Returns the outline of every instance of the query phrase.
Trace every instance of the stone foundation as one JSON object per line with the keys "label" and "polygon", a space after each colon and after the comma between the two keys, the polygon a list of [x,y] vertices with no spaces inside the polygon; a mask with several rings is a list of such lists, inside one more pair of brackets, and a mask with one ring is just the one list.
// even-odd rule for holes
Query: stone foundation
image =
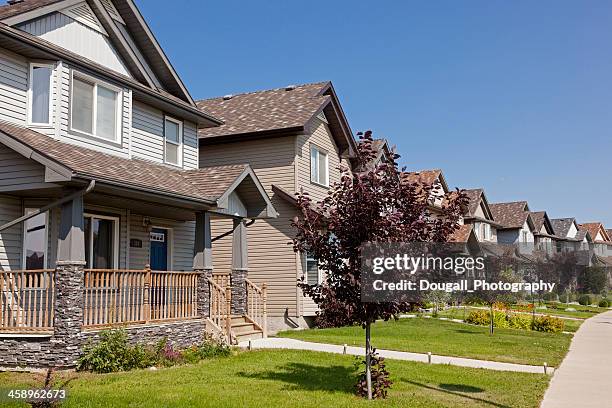
{"label": "stone foundation", "polygon": [[238,315],[242,315],[246,314],[247,302],[246,281],[248,270],[244,269],[233,269],[231,273],[231,296],[232,294],[231,302],[232,314]]}

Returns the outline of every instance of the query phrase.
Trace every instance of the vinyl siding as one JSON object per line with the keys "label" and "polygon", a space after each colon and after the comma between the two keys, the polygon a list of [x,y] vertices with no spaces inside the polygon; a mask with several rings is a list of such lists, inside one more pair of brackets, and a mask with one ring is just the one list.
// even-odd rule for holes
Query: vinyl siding
{"label": "vinyl siding", "polygon": [[[13,270],[19,270],[21,266],[22,228],[21,224],[0,232],[0,270],[4,271]],[[0,226],[15,219],[22,215],[22,207],[21,200],[16,198],[5,195],[0,195]]]}
{"label": "vinyl siding", "polygon": [[27,100],[28,78],[29,65],[25,58],[9,52],[5,50],[0,50],[0,119],[14,123],[25,125],[27,116]]}
{"label": "vinyl siding", "polygon": [[53,43],[78,54],[86,58],[124,75],[131,76],[125,65],[107,37],[99,32],[61,13],[52,13],[37,19],[20,24],[18,28],[31,34]]}
{"label": "vinyl siding", "polygon": [[0,192],[16,191],[20,191],[44,186],[44,167],[36,162],[28,159],[11,149],[1,144],[0,145]]}
{"label": "vinyl siding", "polygon": [[[208,146],[200,148],[200,167],[220,165],[246,163],[250,164],[270,197],[275,208],[279,214],[279,218],[267,220],[258,220],[248,228],[249,266],[249,279],[260,285],[266,281],[268,288],[268,311],[270,317],[282,317],[288,308],[290,316],[296,316],[299,312],[297,297],[297,273],[296,256],[290,244],[292,233],[291,220],[296,214],[295,208],[284,200],[272,193],[272,184],[277,185],[289,192],[295,191],[295,148],[296,138],[292,136],[282,137]],[[232,236],[228,236],[213,243],[213,264],[215,272],[226,272],[231,270],[231,248]],[[216,218],[211,221],[213,238],[232,229],[232,219],[220,219]]]}

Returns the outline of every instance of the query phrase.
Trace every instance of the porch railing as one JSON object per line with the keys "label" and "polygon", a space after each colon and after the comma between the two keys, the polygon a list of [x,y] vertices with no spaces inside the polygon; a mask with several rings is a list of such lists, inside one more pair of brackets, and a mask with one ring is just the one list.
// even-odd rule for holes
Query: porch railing
{"label": "porch railing", "polygon": [[246,317],[263,332],[263,336],[267,338],[267,287],[265,282],[260,288],[250,280],[246,279],[247,302],[246,307]]}
{"label": "porch railing", "polygon": [[213,273],[212,278],[213,282],[222,288],[226,288],[230,286],[231,286],[231,274],[228,272],[216,272],[218,273]]}
{"label": "porch railing", "polygon": [[54,286],[55,270],[44,270],[0,271],[1,306],[0,315],[0,332],[47,332],[53,330]]}
{"label": "porch railing", "polygon": [[213,274],[213,278],[209,278],[208,281],[210,289],[210,320],[215,325],[217,330],[224,333],[230,343],[232,342],[231,317],[232,319],[231,308],[231,288],[229,285],[224,287],[216,283]]}
{"label": "porch railing", "polygon": [[116,324],[131,324],[197,318],[197,273],[188,272],[137,270],[89,269],[85,271],[84,290],[84,315],[83,326],[88,327],[95,327],[108,326]]}

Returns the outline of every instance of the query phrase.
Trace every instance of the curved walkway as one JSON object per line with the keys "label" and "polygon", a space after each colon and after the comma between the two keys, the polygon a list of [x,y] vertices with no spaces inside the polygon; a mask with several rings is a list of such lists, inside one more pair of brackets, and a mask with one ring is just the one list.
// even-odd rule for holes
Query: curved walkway
{"label": "curved walkway", "polygon": [[[286,338],[268,338],[264,339],[251,340],[252,349],[287,349],[308,350],[340,354],[359,355],[363,355],[366,350],[362,347],[346,346],[346,354],[345,351],[345,346],[311,342],[307,342],[299,340]],[[480,360],[456,357],[431,355],[431,364],[443,364],[475,368],[482,368],[503,371],[509,371],[533,373],[544,373],[544,366],[539,366],[527,365]],[[405,352],[389,350],[377,349],[378,354],[383,357],[391,359],[422,362],[427,363],[429,358],[428,354]],[[238,346],[242,348],[249,348],[249,341],[242,341]],[[552,374],[555,370],[548,366],[547,373]]]}
{"label": "curved walkway", "polygon": [[612,406],[610,387],[612,375],[612,310],[589,318],[584,322],[574,336],[569,351],[552,380],[540,408],[570,408],[607,407]]}

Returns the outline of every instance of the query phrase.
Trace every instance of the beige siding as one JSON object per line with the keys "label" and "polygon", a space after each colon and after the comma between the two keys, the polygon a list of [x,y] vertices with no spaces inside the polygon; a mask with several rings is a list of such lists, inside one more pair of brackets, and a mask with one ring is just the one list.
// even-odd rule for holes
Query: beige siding
{"label": "beige siding", "polygon": [[[266,282],[268,286],[268,309],[270,317],[282,317],[288,307],[290,316],[297,316],[296,284],[297,278],[296,257],[290,244],[292,232],[290,221],[295,215],[295,210],[292,205],[272,193],[272,184],[278,185],[289,192],[295,191],[295,137],[284,137],[202,147],[200,151],[200,167],[229,164],[246,163],[251,165],[272,200],[274,207],[280,214],[278,218],[270,220],[259,220],[248,227],[249,253],[249,278],[259,284]],[[231,268],[231,235],[213,242],[213,263],[215,272],[228,272]],[[216,218],[212,220],[213,238],[232,229],[232,219],[220,219]]]}
{"label": "beige siding", "polygon": [[[21,269],[22,228],[21,224],[0,232],[0,270],[4,271]],[[20,199],[4,195],[0,195],[0,226],[15,219],[22,215],[22,204]]]}

